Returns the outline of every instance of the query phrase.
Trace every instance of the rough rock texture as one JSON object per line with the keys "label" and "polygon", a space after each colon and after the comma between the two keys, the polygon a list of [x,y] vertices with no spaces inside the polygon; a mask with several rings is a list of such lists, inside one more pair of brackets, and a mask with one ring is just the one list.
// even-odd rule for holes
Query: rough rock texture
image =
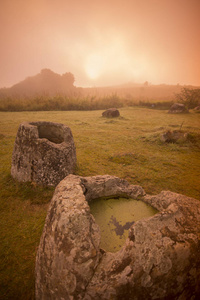
{"label": "rough rock texture", "polygon": [[187,108],[186,108],[184,104],[178,103],[174,103],[169,110],[168,113],[187,113],[189,112]]}
{"label": "rough rock texture", "polygon": [[105,117],[109,118],[118,117],[120,116],[119,110],[115,108],[112,108],[108,109],[102,113],[102,116]]}
{"label": "rough rock texture", "polygon": [[[49,208],[36,259],[36,299],[78,299],[91,300],[114,299],[118,300],[141,299],[177,299],[181,300],[196,299],[200,296],[200,202],[195,199],[167,191],[162,192],[155,196],[146,195],[143,189],[139,186],[129,185],[127,181],[111,176],[82,177],[69,175],[57,187]],[[159,212],[152,217],[137,222],[131,226],[127,240],[121,250],[116,253],[106,252],[99,248],[100,236],[99,229],[89,209],[88,202],[103,195],[109,196],[120,195],[141,199],[156,208]]]}
{"label": "rough rock texture", "polygon": [[69,174],[74,172],[76,165],[76,151],[72,134],[70,128],[62,124],[49,122],[31,122],[29,123],[24,123],[20,124],[15,141],[12,159],[11,175],[20,182],[32,181],[38,184],[49,185],[56,185]]}
{"label": "rough rock texture", "polygon": [[173,143],[179,141],[179,140],[184,141],[187,139],[188,135],[188,134],[179,130],[173,130],[175,131],[168,130],[167,131],[162,134],[161,133],[160,139],[162,142]]}

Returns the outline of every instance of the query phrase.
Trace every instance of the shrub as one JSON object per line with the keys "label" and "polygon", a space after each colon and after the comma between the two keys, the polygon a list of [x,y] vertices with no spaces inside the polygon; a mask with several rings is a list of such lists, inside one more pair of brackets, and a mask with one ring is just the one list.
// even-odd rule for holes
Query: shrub
{"label": "shrub", "polygon": [[199,105],[200,103],[200,89],[196,89],[182,88],[181,92],[180,93],[175,95],[177,101],[183,103],[188,109],[192,109]]}

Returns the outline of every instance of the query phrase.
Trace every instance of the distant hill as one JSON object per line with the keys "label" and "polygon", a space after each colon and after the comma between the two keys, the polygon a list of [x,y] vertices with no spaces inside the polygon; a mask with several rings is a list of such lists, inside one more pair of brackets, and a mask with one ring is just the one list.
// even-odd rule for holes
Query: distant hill
{"label": "distant hill", "polygon": [[0,96],[27,96],[31,97],[41,95],[55,96],[56,95],[65,95],[69,94],[77,88],[73,85],[75,80],[73,74],[69,72],[62,75],[55,73],[49,69],[43,69],[40,73],[32,77],[28,77],[24,80],[16,84],[9,88],[0,89]]}
{"label": "distant hill", "polygon": [[[83,88],[74,86],[75,79],[73,74],[69,72],[61,75],[54,72],[49,69],[42,69],[40,73],[34,76],[28,77],[24,80],[16,84],[9,88],[4,88],[0,89],[0,99],[3,99],[7,97],[16,98],[27,98],[25,97],[33,98],[36,96],[48,96],[52,97],[57,95],[84,98],[90,97],[93,98],[98,99],[110,96],[115,97],[115,95],[127,101],[171,101],[175,100],[175,94],[179,94],[183,86],[179,85],[169,85],[165,84],[155,85],[149,84],[147,81],[142,84],[130,83],[114,86],[97,87]],[[193,86],[186,86],[191,89],[196,88]]]}

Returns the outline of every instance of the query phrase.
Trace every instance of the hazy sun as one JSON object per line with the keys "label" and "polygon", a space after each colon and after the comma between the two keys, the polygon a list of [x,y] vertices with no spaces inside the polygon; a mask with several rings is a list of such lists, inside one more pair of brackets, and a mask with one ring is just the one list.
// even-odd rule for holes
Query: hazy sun
{"label": "hazy sun", "polygon": [[101,55],[97,53],[98,54],[91,54],[87,57],[86,61],[85,68],[86,73],[89,78],[94,79],[98,78],[103,72],[105,68],[105,60],[104,56]]}
{"label": "hazy sun", "polygon": [[116,68],[117,68],[123,64],[124,64],[126,59],[127,59],[126,50],[124,47],[123,41],[118,37],[112,37],[112,39],[108,40],[101,40],[101,42],[97,47],[94,51],[94,49],[90,49],[89,53],[86,57],[85,63],[84,68],[85,66],[85,71],[87,75],[90,79],[96,79],[101,76],[109,72],[115,72]]}
{"label": "hazy sun", "polygon": [[123,40],[117,37],[109,41],[104,42],[95,49],[89,49],[88,53],[85,58],[84,66],[85,72],[88,77],[93,80],[99,79],[103,77],[104,79],[109,77],[114,79],[120,77],[120,81],[127,80],[133,80],[138,79],[145,74],[147,75],[147,65],[144,58],[137,54],[130,53],[130,52]]}

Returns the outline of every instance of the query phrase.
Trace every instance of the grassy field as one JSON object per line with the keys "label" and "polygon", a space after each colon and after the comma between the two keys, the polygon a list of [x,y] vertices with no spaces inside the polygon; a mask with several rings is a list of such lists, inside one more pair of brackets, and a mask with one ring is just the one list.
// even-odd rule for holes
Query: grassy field
{"label": "grassy field", "polygon": [[[0,299],[34,299],[34,269],[35,257],[46,214],[47,208],[54,189],[38,187],[30,183],[22,184],[13,180],[10,174],[12,152],[16,134],[19,124],[24,121],[52,121],[66,124],[71,128],[76,145],[78,162],[76,174],[83,176],[89,176],[99,174],[108,174],[127,179],[131,183],[141,185],[148,194],[156,194],[163,190],[169,190],[200,199],[200,188],[199,184],[200,172],[200,114],[194,113],[179,115],[167,114],[166,110],[161,111],[142,108],[120,108],[121,117],[114,119],[106,119],[101,117],[102,111],[78,111],[58,112],[54,111],[48,112],[0,112],[0,222],[1,226],[0,239]],[[161,133],[168,129],[179,129],[182,123],[182,131],[190,132],[189,139],[175,144],[163,144],[159,138]]]}

